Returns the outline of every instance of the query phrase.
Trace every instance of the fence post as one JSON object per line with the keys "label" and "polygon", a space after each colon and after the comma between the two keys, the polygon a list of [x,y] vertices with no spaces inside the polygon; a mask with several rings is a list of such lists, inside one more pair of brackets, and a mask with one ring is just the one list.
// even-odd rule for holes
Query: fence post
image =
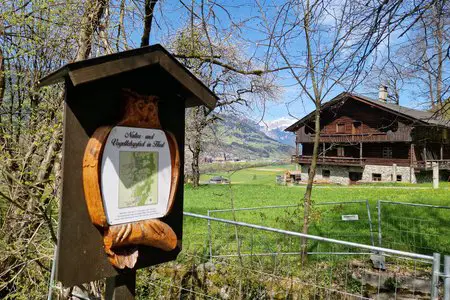
{"label": "fence post", "polygon": [[438,300],[438,289],[440,270],[440,254],[438,253],[434,253],[433,256],[432,276],[431,289],[431,299],[434,300]]}
{"label": "fence post", "polygon": [[379,247],[382,247],[382,236],[381,215],[381,202],[379,199],[377,203],[378,221],[378,231]]}
{"label": "fence post", "polygon": [[366,201],[366,206],[368,215],[369,227],[370,231],[370,235],[372,246],[374,246],[374,242],[373,229],[372,221],[371,217],[369,201],[367,199]]}
{"label": "fence post", "polygon": [[433,189],[435,189],[439,188],[439,163],[434,161],[432,162],[433,178]]}
{"label": "fence post", "polygon": [[450,300],[450,256],[446,255],[445,254],[444,261],[444,300]]}
{"label": "fence post", "polygon": [[55,275],[56,263],[57,249],[57,245],[55,245],[53,258],[51,271],[49,283],[48,295],[47,300],[52,300],[54,280]]}
{"label": "fence post", "polygon": [[[208,223],[207,221],[208,227],[208,232],[209,248],[209,260],[212,261],[212,245],[211,228],[211,222],[208,218]],[[210,217],[210,210],[207,210],[207,216]]]}

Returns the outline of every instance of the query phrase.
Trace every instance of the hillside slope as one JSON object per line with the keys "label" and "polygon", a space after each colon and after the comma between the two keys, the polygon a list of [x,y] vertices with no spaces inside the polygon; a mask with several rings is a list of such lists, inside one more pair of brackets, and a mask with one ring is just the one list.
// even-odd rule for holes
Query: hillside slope
{"label": "hillside slope", "polygon": [[230,115],[222,115],[222,120],[218,121],[209,129],[208,138],[205,142],[204,157],[213,159],[226,156],[227,159],[252,160],[273,160],[288,159],[294,151],[293,147],[280,142],[268,136],[262,131],[260,126],[251,120]]}

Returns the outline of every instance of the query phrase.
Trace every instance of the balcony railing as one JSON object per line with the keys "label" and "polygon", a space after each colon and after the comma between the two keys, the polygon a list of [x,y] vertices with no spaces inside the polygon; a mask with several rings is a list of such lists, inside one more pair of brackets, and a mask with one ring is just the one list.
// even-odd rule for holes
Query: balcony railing
{"label": "balcony railing", "polygon": [[[439,169],[444,170],[450,170],[450,160],[437,160],[417,161],[411,164],[410,159],[402,159],[394,158],[390,159],[386,158],[378,158],[366,157],[360,158],[346,157],[324,156],[319,156],[317,160],[317,164],[339,165],[348,166],[380,165],[390,165],[395,164],[398,166],[411,166],[418,169],[431,170],[433,162],[439,162]],[[312,160],[312,156],[302,155],[301,156],[291,155],[291,163],[310,164]]]}
{"label": "balcony railing", "polygon": [[[365,158],[361,158],[343,157],[319,156],[317,160],[318,165],[319,164],[323,164],[342,165],[350,165],[357,166],[364,165],[365,163]],[[293,155],[291,158],[291,162],[296,162],[301,164],[304,163],[311,163],[312,159],[312,156],[305,156],[307,155],[297,156]]]}
{"label": "balcony railing", "polygon": [[[403,141],[411,141],[410,132],[398,132],[389,134],[385,133],[370,133],[348,134],[328,134],[322,133],[320,136],[320,142],[334,142],[347,143],[362,142],[366,142]],[[299,143],[309,143],[314,141],[315,134],[301,134],[303,135],[298,135],[296,141]]]}
{"label": "balcony railing", "polygon": [[439,169],[444,170],[450,170],[450,160],[429,160],[425,161],[419,161],[417,162],[415,167],[419,168],[420,169],[431,170],[433,166],[433,162],[434,162],[438,163],[439,167]]}

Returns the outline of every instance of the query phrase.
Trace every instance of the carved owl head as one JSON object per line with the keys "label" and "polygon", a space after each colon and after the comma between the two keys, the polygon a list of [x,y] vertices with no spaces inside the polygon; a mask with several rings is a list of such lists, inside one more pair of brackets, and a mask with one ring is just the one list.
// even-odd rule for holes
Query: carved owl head
{"label": "carved owl head", "polygon": [[137,94],[136,92],[129,90],[123,90],[123,98],[125,102],[124,120],[121,122],[123,125],[128,124],[132,122],[136,125],[141,125],[147,127],[159,128],[158,105],[159,98],[156,96],[150,96]]}

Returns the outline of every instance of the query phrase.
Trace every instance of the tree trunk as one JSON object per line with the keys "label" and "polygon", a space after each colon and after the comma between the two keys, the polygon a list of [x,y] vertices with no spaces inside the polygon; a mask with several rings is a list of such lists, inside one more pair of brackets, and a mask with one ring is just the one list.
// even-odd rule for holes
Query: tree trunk
{"label": "tree trunk", "polygon": [[443,74],[443,23],[442,8],[443,4],[440,0],[435,3],[435,19],[436,27],[435,31],[436,39],[435,45],[437,54],[437,68],[436,73],[437,71],[436,80],[436,103],[439,109],[441,109],[443,104],[442,96]]}
{"label": "tree trunk", "polygon": [[193,155],[191,164],[192,176],[192,183],[193,187],[198,187],[199,185],[200,173],[199,164],[199,160],[201,149],[201,132],[196,132],[194,135],[194,140],[192,144],[192,155]]}
{"label": "tree trunk", "polygon": [[[308,180],[306,190],[304,196],[304,209],[303,224],[302,233],[308,234],[310,218],[312,204],[311,199],[314,177],[315,177],[317,162],[318,153],[320,137],[320,101],[318,105],[316,102],[315,119],[315,131],[312,160],[308,174]],[[301,258],[303,264],[307,261],[307,238],[302,238],[301,245]]]}
{"label": "tree trunk", "polygon": [[119,23],[117,28],[116,43],[116,51],[118,52],[120,49],[120,37],[123,36],[124,43],[125,45],[125,49],[129,48],[127,46],[126,39],[124,22],[125,10],[125,0],[121,0],[120,6]]}
{"label": "tree trunk", "polygon": [[191,134],[190,149],[192,153],[191,172],[192,170],[192,181],[193,187],[198,187],[200,178],[200,171],[199,166],[200,154],[202,150],[202,137],[205,121],[205,116],[201,107],[195,107],[192,111],[192,129]]}
{"label": "tree trunk", "polygon": [[1,48],[0,49],[0,106],[2,105],[4,94],[5,88],[5,84],[4,67],[4,61],[3,52]]}
{"label": "tree trunk", "polygon": [[145,10],[144,23],[144,27],[143,34],[141,40],[141,47],[147,46],[149,45],[149,41],[152,23],[153,15],[154,8],[158,0],[145,0]]}
{"label": "tree trunk", "polygon": [[97,0],[93,1],[87,1],[86,9],[81,22],[82,26],[79,38],[79,48],[77,52],[76,61],[87,59],[91,53],[92,43],[93,34],[98,27],[104,11],[107,4],[109,0]]}
{"label": "tree trunk", "polygon": [[[4,61],[3,52],[1,48],[0,49],[0,108],[2,105],[4,95],[5,87],[4,65]],[[0,130],[0,142],[2,142],[3,133]],[[2,120],[1,115],[0,114],[0,124]]]}

